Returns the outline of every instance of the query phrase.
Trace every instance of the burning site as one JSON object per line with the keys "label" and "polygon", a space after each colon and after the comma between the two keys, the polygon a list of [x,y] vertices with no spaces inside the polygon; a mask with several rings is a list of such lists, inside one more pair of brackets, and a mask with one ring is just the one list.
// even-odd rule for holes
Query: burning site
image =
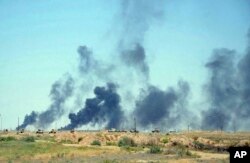
{"label": "burning site", "polygon": [[0,2],[0,15],[2,19],[0,26],[2,44],[0,50],[1,69],[0,92],[0,118],[1,122],[0,145],[0,162],[42,161],[47,162],[151,162],[197,162],[222,161],[229,162],[229,152],[232,147],[249,147],[250,141],[250,20],[250,4],[247,0],[235,1],[177,1],[123,0],[106,2],[101,0],[89,1],[76,1],[71,2],[63,1],[21,1],[12,2],[6,1]]}

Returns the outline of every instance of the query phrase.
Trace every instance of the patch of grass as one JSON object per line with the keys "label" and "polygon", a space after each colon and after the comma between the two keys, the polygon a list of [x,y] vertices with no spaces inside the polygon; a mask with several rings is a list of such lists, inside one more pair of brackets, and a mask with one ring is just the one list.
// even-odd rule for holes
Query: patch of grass
{"label": "patch of grass", "polygon": [[65,153],[57,153],[57,158],[63,158],[65,155]]}
{"label": "patch of grass", "polygon": [[60,143],[65,144],[73,144],[75,143],[71,140],[67,139],[64,139],[60,141]]}
{"label": "patch of grass", "polygon": [[204,149],[205,145],[204,144],[200,142],[195,140],[196,141],[193,141],[194,148],[198,149],[202,149],[200,150]]}
{"label": "patch of grass", "polygon": [[56,142],[55,137],[56,136],[49,136],[41,135],[37,135],[36,138],[36,140],[41,140],[49,142]]}
{"label": "patch of grass", "polygon": [[129,146],[125,146],[123,147],[122,148],[122,149],[128,152],[138,152],[143,150],[143,147],[138,147],[140,146],[134,147]]}
{"label": "patch of grass", "polygon": [[118,144],[115,142],[108,141],[107,143],[106,141],[106,145],[109,146],[116,146]]}
{"label": "patch of grass", "polygon": [[36,142],[32,143],[25,141],[19,140],[21,141],[15,141],[1,142],[0,152],[0,156],[1,156],[4,158],[11,160],[19,159],[25,156],[30,156],[32,157],[36,155],[37,154],[45,154],[47,153],[52,154],[58,151],[63,152],[69,151],[67,147],[63,147],[62,145],[57,143],[41,142]]}
{"label": "patch of grass", "polygon": [[200,156],[196,154],[191,152],[187,149],[180,149],[179,151],[178,149],[176,153],[177,157],[187,157],[196,158],[200,158]]}
{"label": "patch of grass", "polygon": [[0,142],[3,141],[15,141],[16,139],[16,138],[12,136],[9,136],[5,137],[0,137]]}
{"label": "patch of grass", "polygon": [[144,145],[149,146],[157,146],[158,144],[157,139],[153,138],[149,138],[146,142],[146,144]]}
{"label": "patch of grass", "polygon": [[162,152],[166,155],[172,154],[176,154],[176,150],[172,148],[164,150],[164,152]]}
{"label": "patch of grass", "polygon": [[118,142],[118,146],[121,147],[128,146],[133,147],[137,146],[136,145],[135,141],[131,138],[127,137],[125,137],[121,138]]}
{"label": "patch of grass", "polygon": [[92,145],[101,146],[101,142],[99,140],[95,140],[90,144]]}
{"label": "patch of grass", "polygon": [[189,157],[196,158],[201,157],[196,154],[191,153],[187,148],[185,145],[178,143],[174,148],[176,152],[177,153],[175,153],[177,157]]}
{"label": "patch of grass", "polygon": [[35,142],[35,137],[33,136],[27,136],[29,137],[24,137],[22,140],[26,142]]}
{"label": "patch of grass", "polygon": [[162,153],[162,151],[161,147],[157,146],[151,146],[149,152],[149,153],[154,154]]}
{"label": "patch of grass", "polygon": [[118,161],[114,160],[104,160],[103,163],[118,163]]}
{"label": "patch of grass", "polygon": [[163,137],[165,138],[162,138],[161,142],[164,144],[166,144],[170,141],[169,140],[167,137]]}
{"label": "patch of grass", "polygon": [[98,137],[102,137],[102,134],[100,133],[96,133],[97,138]]}

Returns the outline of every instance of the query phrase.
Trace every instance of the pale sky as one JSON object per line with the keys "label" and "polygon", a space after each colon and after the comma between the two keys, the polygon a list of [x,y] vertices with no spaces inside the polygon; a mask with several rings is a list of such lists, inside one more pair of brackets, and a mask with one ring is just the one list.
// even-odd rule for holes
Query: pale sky
{"label": "pale sky", "polygon": [[[33,110],[42,111],[48,107],[50,100],[48,96],[50,91],[51,85],[65,73],[77,71],[78,56],[77,51],[77,47],[81,45],[86,45],[92,49],[95,53],[96,57],[102,60],[110,60],[111,56],[116,55],[116,38],[115,27],[118,22],[118,17],[120,1],[116,0],[107,1],[105,0],[76,0],[72,1],[62,0],[0,0],[0,113],[3,119],[3,128],[16,128],[18,115],[21,122],[25,115]],[[162,21],[151,25],[145,36],[144,46],[147,54],[147,61],[150,66],[150,79],[151,83],[165,89],[170,86],[175,86],[178,80],[182,79],[189,82],[192,90],[192,102],[198,103],[202,94],[201,88],[206,80],[208,74],[204,66],[214,49],[223,47],[236,50],[239,55],[243,53],[246,47],[247,40],[246,36],[247,32],[250,27],[250,1],[246,0],[188,0],[184,1],[180,0],[168,0],[165,4],[165,15]]]}

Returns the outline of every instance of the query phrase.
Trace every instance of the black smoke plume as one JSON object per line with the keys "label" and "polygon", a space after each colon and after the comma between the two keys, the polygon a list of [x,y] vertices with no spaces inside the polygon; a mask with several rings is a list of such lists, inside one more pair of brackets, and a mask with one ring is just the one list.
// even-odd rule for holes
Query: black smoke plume
{"label": "black smoke plume", "polygon": [[146,58],[145,51],[143,45],[145,34],[148,30],[151,24],[157,21],[161,20],[164,14],[164,1],[158,0],[160,1],[140,0],[123,0],[121,6],[122,11],[120,15],[121,25],[121,33],[122,33],[118,42],[118,46],[120,53],[121,60],[128,66],[133,67],[144,75],[148,80],[149,74],[149,67]]}
{"label": "black smoke plume", "polygon": [[237,114],[242,118],[246,120],[248,120],[250,116],[250,70],[249,72],[250,68],[250,30],[249,28],[248,37],[248,46],[246,52],[246,53],[240,61],[238,65],[239,70],[239,74],[241,97],[241,103]]}
{"label": "black smoke plume", "polygon": [[163,128],[163,126],[161,125],[168,126],[175,126],[175,124],[178,120],[180,124],[181,122],[181,118],[184,116],[180,116],[185,113],[187,117],[188,115],[188,111],[185,105],[188,103],[187,99],[189,92],[190,88],[188,83],[184,81],[179,81],[178,85],[178,89],[170,88],[168,90],[164,91],[154,86],[150,86],[146,91],[145,90],[139,100],[136,103],[136,107],[134,113],[136,119],[140,127],[145,128],[152,127]]}
{"label": "black smoke plume", "polygon": [[26,115],[24,119],[24,121],[21,125],[16,128],[17,130],[21,129],[25,129],[27,126],[35,123],[38,116],[38,113],[37,113],[33,111],[32,111],[30,115]]}
{"label": "black smoke plume", "polygon": [[166,118],[169,116],[170,110],[173,106],[177,99],[178,98],[176,92],[172,89],[166,90],[168,91],[163,91],[153,86],[150,86],[147,91],[147,95],[136,103],[135,115],[139,125],[144,127],[152,125],[156,125],[162,121],[162,119]]}
{"label": "black smoke plume", "polygon": [[32,112],[30,115],[26,115],[23,124],[18,128],[25,128],[29,125],[36,125],[39,127],[45,128],[47,127],[56,120],[63,115],[64,111],[64,105],[67,99],[73,94],[74,86],[74,81],[72,77],[71,76],[67,76],[65,80],[66,81],[57,81],[53,84],[50,92],[51,102],[51,103],[48,109],[43,112],[39,113],[37,113],[33,111]]}
{"label": "black smoke plume", "polygon": [[74,86],[74,81],[72,77],[70,76],[69,75],[64,83],[63,83],[59,81],[55,82],[52,86],[52,88],[50,94],[51,100],[52,102],[49,108],[45,111],[40,114],[39,113],[38,121],[38,123],[37,121],[39,127],[46,128],[58,118],[62,116],[64,112],[64,105],[66,100],[73,94]]}
{"label": "black smoke plume", "polygon": [[79,65],[79,69],[80,73],[84,73],[82,74],[88,73],[91,67],[94,66],[95,62],[95,60],[94,60],[92,55],[92,51],[89,50],[87,46],[79,46],[77,51],[80,57]]}
{"label": "black smoke plume", "polygon": [[164,13],[165,1],[163,0],[154,1],[150,0],[123,0],[121,4],[121,12],[120,16],[121,31],[122,33],[120,43],[124,45],[131,45],[139,43],[143,43],[145,35],[149,28],[153,23],[159,22],[163,19]]}
{"label": "black smoke plume", "polygon": [[206,84],[205,90],[207,94],[210,106],[209,110],[202,112],[203,116],[202,129],[226,129],[230,128],[231,115],[237,107],[237,99],[239,94],[235,78],[235,74],[236,72],[234,60],[235,51],[226,49],[216,49],[213,54],[212,58],[206,65],[206,66],[210,72],[210,78],[207,85]]}
{"label": "black smoke plume", "polygon": [[116,85],[112,83],[108,83],[106,87],[97,87],[94,89],[94,93],[96,97],[92,98],[86,99],[85,103],[85,107],[81,109],[78,113],[71,113],[69,114],[70,124],[61,129],[73,129],[89,123],[96,124],[103,124],[107,123],[106,126],[108,128],[119,128],[123,119],[123,110],[122,112],[119,102],[120,104],[120,97],[118,93],[117,95],[116,89]]}
{"label": "black smoke plume", "polygon": [[125,50],[121,52],[121,56],[124,63],[128,66],[133,66],[141,72],[142,72],[147,78],[149,74],[149,68],[147,63],[146,62],[146,57],[144,47],[142,47],[138,42],[133,49]]}

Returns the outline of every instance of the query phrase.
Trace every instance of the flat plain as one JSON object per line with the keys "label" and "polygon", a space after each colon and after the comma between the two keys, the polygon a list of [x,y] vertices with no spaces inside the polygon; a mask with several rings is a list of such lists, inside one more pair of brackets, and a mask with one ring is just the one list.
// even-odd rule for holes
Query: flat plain
{"label": "flat plain", "polygon": [[16,162],[20,163],[31,162],[37,163],[38,162],[73,162],[84,162],[88,163],[95,162],[99,163],[122,162],[178,162],[182,163],[201,162],[216,162],[229,162],[229,154],[227,151],[228,147],[233,146],[250,146],[250,132],[242,132],[230,133],[218,131],[195,131],[187,132],[165,133],[141,133],[119,132],[112,132],[104,131],[96,132],[76,131],[72,133],[69,131],[61,131],[54,133],[43,132],[41,135],[34,132],[26,131],[23,133],[19,133],[12,131],[14,132],[2,133],[0,135],[0,162]]}

